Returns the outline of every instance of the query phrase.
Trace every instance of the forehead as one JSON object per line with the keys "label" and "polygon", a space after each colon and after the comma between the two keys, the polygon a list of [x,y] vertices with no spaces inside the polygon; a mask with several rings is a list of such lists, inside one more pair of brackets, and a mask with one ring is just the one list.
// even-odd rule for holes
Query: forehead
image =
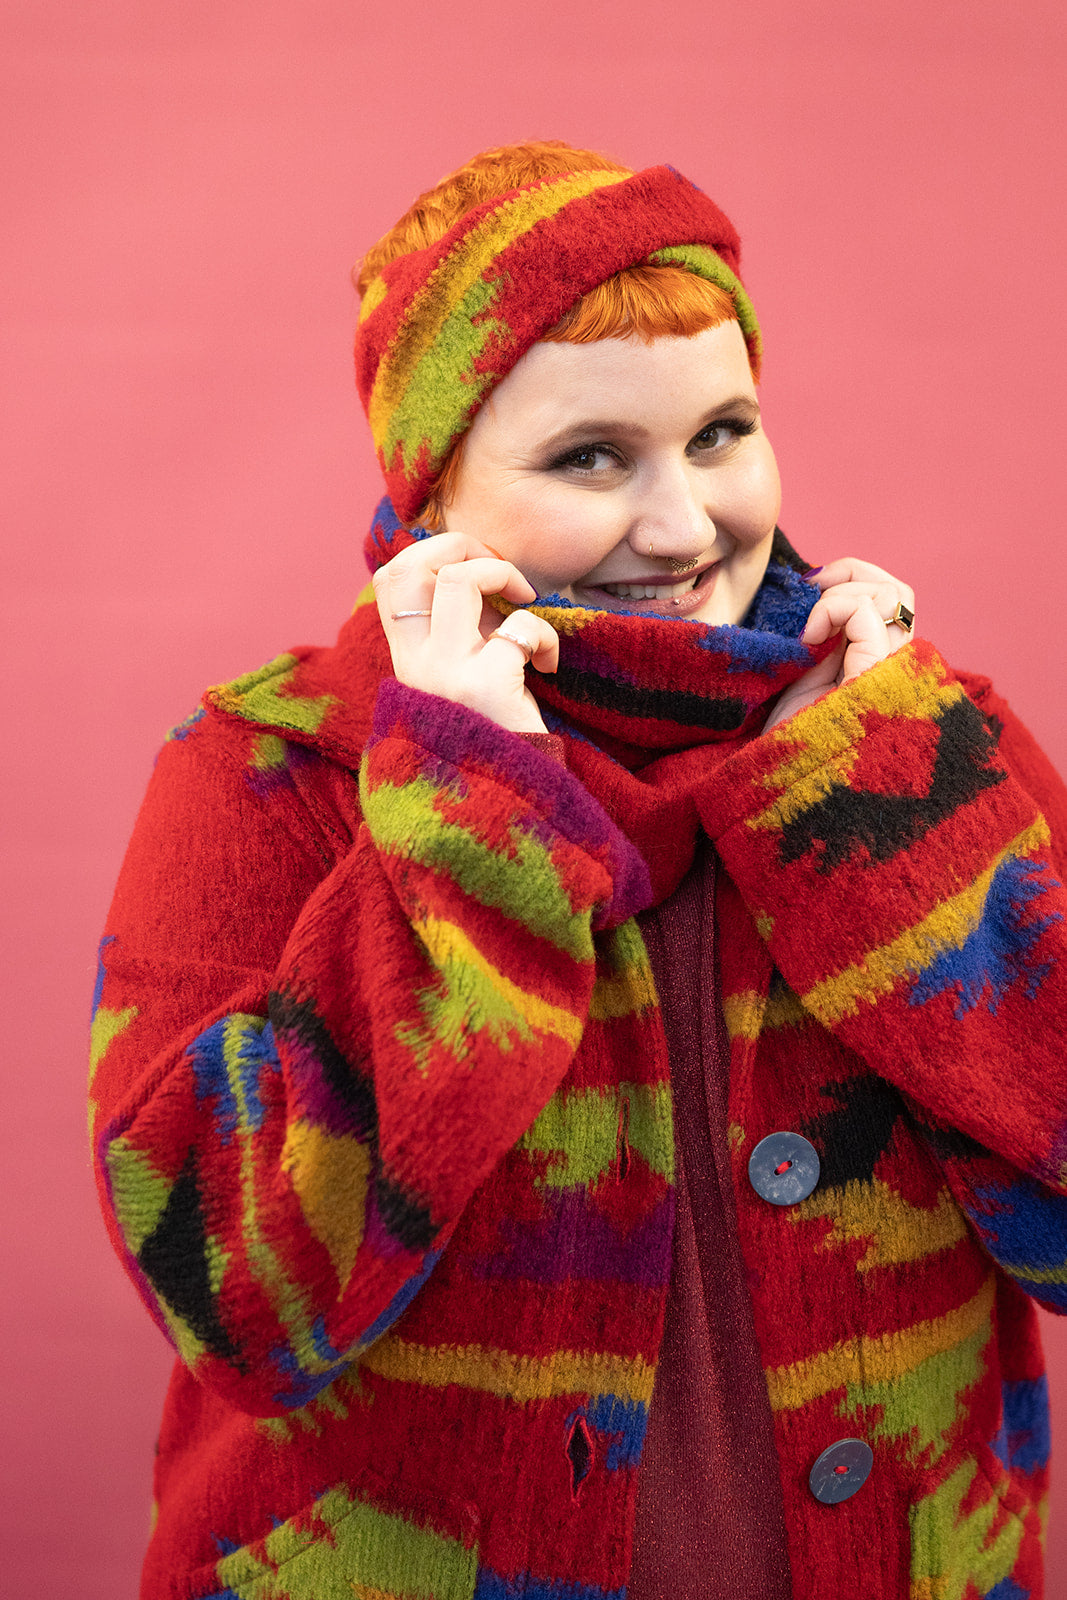
{"label": "forehead", "polygon": [[616,419],[630,426],[674,422],[689,428],[695,417],[741,395],[756,397],[743,334],[733,319],[691,337],[605,339],[588,344],[536,343],[491,393],[471,428],[470,443],[475,444],[479,435],[517,428],[552,429],[578,421]]}

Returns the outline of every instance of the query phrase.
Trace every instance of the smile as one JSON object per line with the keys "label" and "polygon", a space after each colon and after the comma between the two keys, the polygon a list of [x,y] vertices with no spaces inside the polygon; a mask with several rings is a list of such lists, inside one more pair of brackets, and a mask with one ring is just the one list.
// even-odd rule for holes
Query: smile
{"label": "smile", "polygon": [[619,599],[670,601],[690,592],[694,588],[700,574],[696,574],[687,579],[670,584],[634,583],[606,583],[599,586],[607,593]]}
{"label": "smile", "polygon": [[690,617],[709,601],[721,563],[714,561],[683,578],[669,578],[667,574],[656,574],[654,580],[604,582],[588,585],[575,585],[579,596],[584,592],[598,608],[636,614],[658,614],[673,617]]}

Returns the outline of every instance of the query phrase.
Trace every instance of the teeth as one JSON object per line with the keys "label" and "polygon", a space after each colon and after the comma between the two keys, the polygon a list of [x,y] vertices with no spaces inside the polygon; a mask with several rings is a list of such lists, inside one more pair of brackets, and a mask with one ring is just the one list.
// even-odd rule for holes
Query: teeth
{"label": "teeth", "polygon": [[648,599],[659,600],[670,600],[681,596],[691,591],[698,579],[694,576],[681,582],[669,585],[633,584],[615,584],[607,583],[600,585],[606,592],[617,598],[640,600]]}

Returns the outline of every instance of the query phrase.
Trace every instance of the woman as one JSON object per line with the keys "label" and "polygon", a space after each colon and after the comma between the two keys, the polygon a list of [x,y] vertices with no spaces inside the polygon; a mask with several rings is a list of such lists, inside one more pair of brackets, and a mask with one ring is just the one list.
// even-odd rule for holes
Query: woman
{"label": "woman", "polygon": [[123,869],[102,950],[94,1023],[93,1140],[116,1247],[178,1354],[156,1464],[158,1514],[141,1593],[169,1597],[532,1597],[1039,1596],[1048,1438],[1040,1352],[1028,1297],[1063,1308],[1065,1244],[1063,789],[1029,736],[984,680],[955,672],[912,634],[912,591],[858,560],[808,572],[776,529],[779,481],[755,396],[760,340],[728,219],[672,168],[635,174],[592,153],[541,144],[487,153],[431,190],[364,261],[356,372],[389,487],[367,545],[376,580],[331,650],[299,650],[209,695],[165,747]]}

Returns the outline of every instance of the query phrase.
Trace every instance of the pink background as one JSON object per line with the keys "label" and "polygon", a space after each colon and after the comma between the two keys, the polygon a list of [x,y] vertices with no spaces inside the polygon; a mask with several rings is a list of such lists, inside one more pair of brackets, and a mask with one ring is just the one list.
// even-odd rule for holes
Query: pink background
{"label": "pink background", "polygon": [[[811,560],[861,553],[908,577],[918,592],[921,626],[955,661],[992,673],[1062,767],[1067,767],[1064,482],[1064,8],[1062,0],[755,0],[720,8],[679,0],[646,9],[623,0],[532,6],[346,3],[341,0],[7,1],[1,113],[10,123],[3,234],[15,257],[4,269],[6,504],[4,721],[8,947],[3,1290],[5,1400],[2,1589],[21,1600],[117,1600],[133,1595],[147,1521],[151,1448],[169,1356],[106,1249],[88,1176],[82,1109],[86,1023],[95,945],[126,835],[162,731],[192,708],[203,686],[252,666],[293,642],[329,639],[361,584],[360,540],[379,487],[350,380],[351,263],[420,189],[482,146],[533,134],[598,145],[638,165],[669,159],[711,192],[737,221],[768,346],[764,398],[786,485],[784,525]],[[1057,1486],[1050,1594],[1067,1597],[1067,1471]],[[1060,1426],[1067,1420],[1067,1336],[1047,1323]]]}

